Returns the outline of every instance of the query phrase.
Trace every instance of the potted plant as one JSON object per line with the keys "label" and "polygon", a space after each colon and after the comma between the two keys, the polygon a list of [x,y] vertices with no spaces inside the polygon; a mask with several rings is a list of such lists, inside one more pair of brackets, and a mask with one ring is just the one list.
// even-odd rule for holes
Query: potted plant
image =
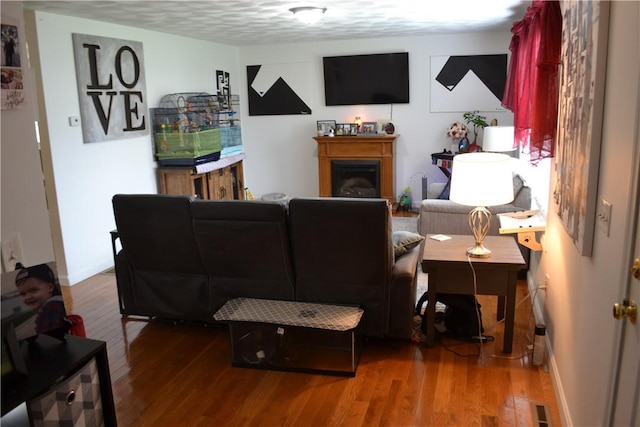
{"label": "potted plant", "polygon": [[477,144],[477,138],[479,129],[483,129],[489,125],[486,120],[486,116],[480,115],[478,110],[470,112],[466,112],[462,115],[465,121],[468,125],[473,125],[473,133],[474,135],[473,144]]}

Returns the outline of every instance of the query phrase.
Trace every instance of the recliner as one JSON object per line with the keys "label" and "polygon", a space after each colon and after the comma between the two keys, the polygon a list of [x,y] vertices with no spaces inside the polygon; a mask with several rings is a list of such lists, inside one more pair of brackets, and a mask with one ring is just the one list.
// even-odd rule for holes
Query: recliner
{"label": "recliner", "polygon": [[125,314],[195,321],[205,321],[210,319],[212,307],[208,273],[203,264],[192,228],[191,211],[192,198],[179,196],[133,195],[115,195],[112,200],[117,231],[124,250],[115,256],[115,264],[121,313]]}

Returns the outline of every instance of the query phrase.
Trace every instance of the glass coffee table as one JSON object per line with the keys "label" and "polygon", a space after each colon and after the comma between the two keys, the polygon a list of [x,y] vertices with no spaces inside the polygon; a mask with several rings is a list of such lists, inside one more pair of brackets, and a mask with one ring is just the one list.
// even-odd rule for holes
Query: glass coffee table
{"label": "glass coffee table", "polygon": [[361,308],[352,306],[247,298],[237,298],[226,302],[214,315],[215,320],[229,324],[233,366],[265,369],[355,376],[362,342],[356,334],[356,329],[364,313]]}

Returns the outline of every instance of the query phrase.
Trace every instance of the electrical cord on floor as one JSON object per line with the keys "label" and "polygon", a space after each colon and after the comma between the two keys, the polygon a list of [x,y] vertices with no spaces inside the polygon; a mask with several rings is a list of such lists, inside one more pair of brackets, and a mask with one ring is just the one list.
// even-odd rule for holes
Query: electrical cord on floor
{"label": "electrical cord on floor", "polygon": [[[538,287],[537,287],[531,291],[528,291],[526,295],[520,300],[515,304],[515,308],[516,308],[528,299],[533,291],[538,292],[536,291],[542,288]],[[503,319],[498,321],[491,325],[485,328],[485,330],[490,330],[494,328],[505,321],[504,317]],[[528,316],[530,317],[531,312],[532,308],[530,306],[530,313]],[[535,302],[535,293],[534,296],[534,301],[531,303]],[[527,328],[530,327],[528,323]]]}
{"label": "electrical cord on floor", "polygon": [[[480,347],[477,352],[478,353],[463,354],[456,351],[451,348],[455,346],[460,346],[472,343],[478,343],[481,341],[475,340],[465,340],[455,337],[445,337],[445,339],[451,339],[457,342],[454,344],[447,344],[446,342],[440,341],[440,343],[444,349],[460,357],[480,357],[482,352]],[[485,337],[488,343],[494,341],[494,337]]]}

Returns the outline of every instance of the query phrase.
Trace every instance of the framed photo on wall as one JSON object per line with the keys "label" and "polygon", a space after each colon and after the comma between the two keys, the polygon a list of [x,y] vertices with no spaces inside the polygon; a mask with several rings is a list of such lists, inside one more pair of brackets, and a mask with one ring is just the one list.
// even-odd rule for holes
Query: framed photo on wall
{"label": "framed photo on wall", "polygon": [[20,38],[21,33],[17,20],[8,17],[2,16],[2,21],[0,27],[0,32],[3,50],[1,56],[1,64],[0,69],[2,80],[0,93],[1,109],[5,110],[9,110],[21,108],[26,102],[26,98],[24,89],[21,59],[21,45],[22,41]]}

